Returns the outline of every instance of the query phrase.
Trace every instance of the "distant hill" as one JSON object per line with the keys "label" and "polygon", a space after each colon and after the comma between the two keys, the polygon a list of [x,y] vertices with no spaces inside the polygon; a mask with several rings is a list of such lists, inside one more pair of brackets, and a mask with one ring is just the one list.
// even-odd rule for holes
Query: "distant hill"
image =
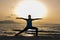
{"label": "distant hill", "polygon": [[17,23],[17,22],[10,20],[3,20],[5,21],[0,21],[0,24],[5,23],[5,24],[8,23]]}

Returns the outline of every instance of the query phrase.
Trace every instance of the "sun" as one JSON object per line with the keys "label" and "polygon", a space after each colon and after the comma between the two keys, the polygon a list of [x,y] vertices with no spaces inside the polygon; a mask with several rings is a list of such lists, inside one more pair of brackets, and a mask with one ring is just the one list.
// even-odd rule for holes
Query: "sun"
{"label": "sun", "polygon": [[27,18],[29,14],[30,16],[31,14],[32,18],[41,18],[45,17],[47,11],[46,8],[42,3],[35,0],[26,0],[19,2],[15,9],[14,10],[17,16],[20,17]]}

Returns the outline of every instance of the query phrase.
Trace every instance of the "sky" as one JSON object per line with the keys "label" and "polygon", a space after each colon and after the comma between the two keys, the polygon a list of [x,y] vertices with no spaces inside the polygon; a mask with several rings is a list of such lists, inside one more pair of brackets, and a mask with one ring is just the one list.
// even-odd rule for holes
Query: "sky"
{"label": "sky", "polygon": [[[48,11],[46,17],[41,20],[40,20],[36,22],[47,23],[53,23],[60,24],[60,0],[37,0],[43,3],[46,7]],[[21,1],[22,0],[0,0],[0,20],[16,20],[16,15],[12,13],[14,12],[12,12],[14,8],[17,4],[17,3]]]}

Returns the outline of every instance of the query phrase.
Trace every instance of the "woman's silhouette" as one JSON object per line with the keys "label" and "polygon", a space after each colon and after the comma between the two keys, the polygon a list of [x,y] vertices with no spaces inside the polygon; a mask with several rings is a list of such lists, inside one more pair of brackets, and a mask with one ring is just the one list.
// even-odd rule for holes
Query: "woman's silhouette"
{"label": "woman's silhouette", "polygon": [[40,18],[32,19],[30,14],[29,16],[28,14],[28,19],[22,18],[16,18],[18,19],[22,19],[26,20],[27,24],[24,30],[21,31],[14,36],[17,36],[23,32],[28,30],[29,29],[36,29],[36,37],[38,33],[37,30],[38,32],[38,28],[32,26],[32,21],[35,20],[42,19]]}

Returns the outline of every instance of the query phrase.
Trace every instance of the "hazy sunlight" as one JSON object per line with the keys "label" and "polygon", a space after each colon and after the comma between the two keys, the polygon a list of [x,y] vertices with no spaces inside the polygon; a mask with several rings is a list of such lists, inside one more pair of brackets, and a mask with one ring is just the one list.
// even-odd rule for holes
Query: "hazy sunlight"
{"label": "hazy sunlight", "polygon": [[28,18],[26,17],[30,14],[32,17],[33,18],[42,18],[46,16],[47,11],[44,5],[40,2],[36,0],[24,0],[21,2],[19,2],[15,9],[15,12],[18,17]]}

